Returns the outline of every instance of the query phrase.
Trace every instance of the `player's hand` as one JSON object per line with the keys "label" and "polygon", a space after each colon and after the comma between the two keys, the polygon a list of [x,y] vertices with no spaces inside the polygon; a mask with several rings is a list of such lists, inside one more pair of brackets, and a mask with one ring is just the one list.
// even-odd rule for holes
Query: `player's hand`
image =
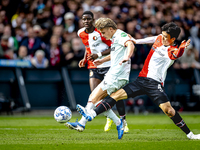
{"label": "player's hand", "polygon": [[88,54],[87,59],[88,60],[93,61],[98,58],[98,55],[96,54]]}
{"label": "player's hand", "polygon": [[122,63],[129,61],[129,58],[125,57],[127,58],[123,58],[122,61],[119,62],[119,65],[122,65]]}
{"label": "player's hand", "polygon": [[85,59],[83,59],[79,61],[79,67],[82,68],[80,67],[85,67]]}
{"label": "player's hand", "polygon": [[[187,40],[185,47],[186,48],[190,45],[190,41],[192,40],[188,39],[190,40]],[[183,43],[185,41],[184,39]]]}
{"label": "player's hand", "polygon": [[100,59],[93,61],[93,64],[96,66],[100,65],[104,62]]}

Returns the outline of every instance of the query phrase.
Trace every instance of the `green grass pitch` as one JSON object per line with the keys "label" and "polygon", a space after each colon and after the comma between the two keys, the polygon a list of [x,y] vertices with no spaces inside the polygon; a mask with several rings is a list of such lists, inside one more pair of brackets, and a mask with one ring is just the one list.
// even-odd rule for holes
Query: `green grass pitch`
{"label": "green grass pitch", "polygon": [[[127,119],[128,125],[130,129],[130,133],[124,135],[122,139],[120,140],[117,139],[117,132],[116,127],[113,123],[112,129],[106,134],[103,129],[106,121],[105,117],[101,115],[95,118],[92,122],[88,122],[88,123],[84,132],[78,132],[74,130],[69,129],[62,124],[58,123],[54,120],[53,115],[28,115],[0,116],[0,150],[47,150],[63,150],[61,149],[70,150],[117,150],[135,150],[133,149],[142,150],[200,150],[200,140],[188,140],[185,134],[177,127],[173,123],[168,117],[163,114],[136,115],[132,114],[127,114]],[[181,113],[181,115],[189,127],[195,134],[200,133],[200,113]],[[73,121],[82,117],[76,113],[73,113],[73,118],[69,121]]]}

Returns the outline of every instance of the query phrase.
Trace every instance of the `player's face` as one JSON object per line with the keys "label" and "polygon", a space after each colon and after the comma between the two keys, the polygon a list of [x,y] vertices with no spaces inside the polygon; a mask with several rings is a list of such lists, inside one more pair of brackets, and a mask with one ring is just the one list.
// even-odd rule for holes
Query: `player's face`
{"label": "player's face", "polygon": [[87,14],[86,14],[82,16],[82,22],[84,27],[88,28],[92,27],[94,19],[93,19],[91,15]]}
{"label": "player's face", "polygon": [[112,33],[111,28],[102,28],[104,29],[100,29],[100,31],[103,37],[107,39],[105,40],[107,40],[111,39],[113,34]]}
{"label": "player's face", "polygon": [[173,45],[175,38],[171,38],[170,33],[169,35],[166,31],[162,31],[162,34],[163,38],[162,36],[163,41],[163,45],[166,46],[168,46]]}

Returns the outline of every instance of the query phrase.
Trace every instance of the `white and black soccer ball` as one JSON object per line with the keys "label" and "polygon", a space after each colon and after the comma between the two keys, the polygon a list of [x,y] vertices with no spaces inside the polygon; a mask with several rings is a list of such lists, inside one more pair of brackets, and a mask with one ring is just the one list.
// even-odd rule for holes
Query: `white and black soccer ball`
{"label": "white and black soccer ball", "polygon": [[54,117],[56,121],[60,123],[64,123],[70,120],[72,116],[72,113],[70,109],[66,106],[59,106],[59,108],[58,106],[54,112]]}

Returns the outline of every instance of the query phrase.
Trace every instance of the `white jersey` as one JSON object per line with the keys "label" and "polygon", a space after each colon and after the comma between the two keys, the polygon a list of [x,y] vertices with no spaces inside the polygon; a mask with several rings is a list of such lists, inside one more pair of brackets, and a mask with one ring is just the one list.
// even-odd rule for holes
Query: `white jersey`
{"label": "white jersey", "polygon": [[[96,28],[95,29],[92,33],[87,33],[85,32],[85,28],[81,28],[78,32],[78,36],[82,39],[82,41],[85,46],[87,53],[88,54],[92,54],[90,53],[96,54],[100,52],[102,52],[109,48],[111,44],[111,42],[110,40],[106,40]],[[108,61],[96,67],[96,65],[95,67],[92,61],[88,61],[87,64],[88,62],[88,69],[95,68],[99,68],[110,67],[110,61]],[[107,56],[102,56],[99,58],[96,59],[101,59]]]}
{"label": "white jersey", "polygon": [[111,66],[106,76],[108,75],[113,78],[115,78],[129,80],[129,78],[131,66],[130,60],[124,63],[121,64],[123,65],[119,65],[119,63],[124,57],[127,53],[127,47],[125,45],[126,42],[130,40],[130,39],[127,34],[123,31],[119,29],[117,29],[115,33],[111,39],[112,42],[111,47],[111,54],[110,52],[111,60]]}
{"label": "white jersey", "polygon": [[162,40],[162,35],[158,35],[158,36],[146,38],[147,39],[135,40],[136,44],[153,43],[154,41],[154,43],[145,61],[143,68],[139,74],[139,77],[148,77],[153,79],[163,84],[164,86],[165,77],[166,79],[167,69],[175,62],[173,61],[180,57],[181,57],[184,51],[185,46],[185,42],[181,44],[179,48],[176,47],[178,46],[164,46]]}

